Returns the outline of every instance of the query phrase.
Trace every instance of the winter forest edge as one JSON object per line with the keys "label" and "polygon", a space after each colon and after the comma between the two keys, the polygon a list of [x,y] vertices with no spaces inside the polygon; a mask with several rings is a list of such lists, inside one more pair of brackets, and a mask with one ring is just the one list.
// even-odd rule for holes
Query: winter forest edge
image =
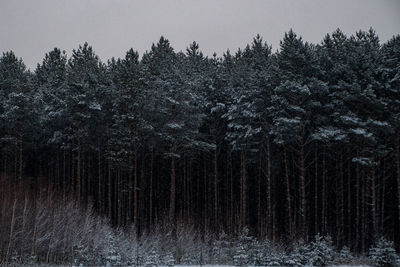
{"label": "winter forest edge", "polygon": [[400,34],[382,44],[373,29],[348,36],[339,30],[325,36],[320,44],[309,44],[291,30],[285,34],[276,53],[258,34],[249,45],[233,54],[228,50],[222,57],[205,57],[195,41],[183,52],[176,52],[164,36],[141,57],[131,48],[123,58],[102,63],[91,46],[86,43],[73,51],[70,57],[57,48],[49,52],[34,71],[27,70],[22,60],[10,51],[0,57],[0,264],[59,264],[157,266],[217,264],[272,266],[289,266],[347,264],[367,264],[375,266],[395,266],[400,261],[395,249],[400,249]]}

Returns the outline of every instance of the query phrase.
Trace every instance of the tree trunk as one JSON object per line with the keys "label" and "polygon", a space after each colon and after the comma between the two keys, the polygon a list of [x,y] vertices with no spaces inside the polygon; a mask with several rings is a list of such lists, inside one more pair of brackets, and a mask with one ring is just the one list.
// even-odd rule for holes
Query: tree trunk
{"label": "tree trunk", "polygon": [[232,233],[234,232],[234,228],[235,224],[234,216],[235,212],[234,207],[234,192],[233,187],[234,189],[233,180],[233,165],[232,152],[230,148],[228,148],[229,150],[228,154],[229,156],[229,175],[228,173],[230,180],[229,178],[230,184],[230,202],[229,200],[230,206],[230,212],[229,216],[230,222],[229,224],[231,232]]}
{"label": "tree trunk", "polygon": [[19,149],[19,171],[18,174],[20,184],[22,180],[23,163],[23,130],[20,135],[20,139],[19,144],[20,144]]}
{"label": "tree trunk", "polygon": [[154,156],[154,148],[152,144],[151,149],[151,153],[150,170],[150,179],[149,184],[150,182],[149,200],[149,220],[150,224],[149,224],[151,227],[153,220],[153,182],[153,174]]}
{"label": "tree trunk", "polygon": [[100,212],[103,212],[102,198],[101,181],[101,162],[100,151],[100,147],[98,147],[98,195],[97,199],[98,201],[98,205]]}
{"label": "tree trunk", "polygon": [[115,202],[115,206],[114,208],[116,225],[119,226],[120,226],[120,205],[120,167],[117,167],[116,172],[116,183],[114,188]]}
{"label": "tree trunk", "polygon": [[[364,252],[366,248],[366,243],[365,245],[366,239],[366,195],[366,179],[364,178],[362,182],[361,180],[361,216],[361,251]],[[363,175],[360,177],[365,177],[366,173],[364,170],[362,173]]]}
{"label": "tree trunk", "polygon": [[144,196],[145,192],[144,190],[146,182],[145,177],[145,166],[146,160],[144,155],[142,158],[141,156],[140,176],[138,180],[139,187],[138,188],[137,203],[138,207],[137,216],[138,234],[140,231],[141,227],[145,225],[146,220],[142,220],[141,218],[145,218],[147,217],[142,217],[141,214],[145,214],[143,212],[145,208],[145,202],[140,200],[144,200]]}
{"label": "tree trunk", "polygon": [[53,210],[52,214],[52,218],[51,229],[47,251],[46,256],[46,263],[48,264],[51,262],[49,262],[52,244],[54,236],[55,219],[55,217],[54,213],[55,213]]}
{"label": "tree trunk", "polygon": [[[386,162],[387,161],[383,160],[382,173],[382,186],[381,199],[380,218],[380,234],[383,233],[384,229],[385,211],[385,206],[386,182]],[[399,221],[400,223],[400,219],[399,217]],[[400,203],[400,200],[399,201]]]}
{"label": "tree trunk", "polygon": [[19,147],[17,143],[15,150],[14,157],[14,175],[15,181],[18,181],[18,163]]}
{"label": "tree trunk", "polygon": [[343,153],[341,150],[340,165],[340,194],[339,200],[340,210],[340,238],[342,242],[345,240],[344,237],[345,233],[344,218],[344,164]]}
{"label": "tree trunk", "polygon": [[371,173],[371,193],[372,207],[371,205],[372,227],[373,230],[372,235],[374,241],[377,233],[376,206],[376,181],[375,166],[372,166]]}
{"label": "tree trunk", "polygon": [[80,196],[81,194],[81,199],[84,200],[86,198],[87,194],[86,181],[85,177],[86,173],[85,174],[86,164],[85,166],[86,157],[84,151],[81,156],[81,165],[82,163],[81,170],[82,174],[81,175],[81,191]]}
{"label": "tree trunk", "polygon": [[112,160],[108,159],[108,216],[112,222],[112,219],[112,186],[111,169],[111,161]]}
{"label": "tree trunk", "polygon": [[400,128],[398,128],[397,131],[396,135],[397,139],[396,146],[396,152],[397,158],[396,156],[397,166],[397,184],[398,202],[398,227],[399,227],[398,231],[400,232]]}
{"label": "tree trunk", "polygon": [[7,266],[8,263],[8,260],[12,243],[13,239],[14,231],[15,220],[15,216],[17,200],[16,190],[15,189],[14,196],[14,200],[12,210],[12,215],[10,225],[10,229],[9,240],[7,248],[5,260]]}
{"label": "tree trunk", "polygon": [[215,139],[215,144],[216,146],[214,152],[214,226],[217,227],[218,227],[218,149],[217,142]]}
{"label": "tree trunk", "polygon": [[318,149],[316,144],[314,160],[315,162],[315,167],[314,172],[315,170],[314,196],[314,224],[315,222],[314,228],[314,232],[315,236],[318,232],[319,234],[318,220],[319,216],[318,215]]}
{"label": "tree trunk", "polygon": [[342,241],[343,227],[341,218],[342,216],[342,205],[343,191],[342,184],[343,178],[342,157],[342,153],[340,152],[339,151],[340,155],[336,161],[336,173],[335,186],[336,190],[335,199],[335,207],[336,229],[336,246],[339,247]]}
{"label": "tree trunk", "polygon": [[326,207],[327,209],[326,188],[326,149],[324,146],[323,153],[323,157],[322,172],[323,172],[322,179],[322,210],[321,214],[322,226],[322,232],[323,236],[326,232],[327,224]]}
{"label": "tree trunk", "polygon": [[63,149],[63,174],[62,191],[62,199],[63,203],[65,203],[66,195],[66,151],[67,150]]}
{"label": "tree trunk", "polygon": [[[25,191],[24,204],[22,219],[22,229],[21,234],[25,236],[26,235],[25,230],[26,223],[27,217],[28,198],[27,194]],[[23,257],[23,252],[22,247],[20,252],[21,254],[22,259]]]}
{"label": "tree trunk", "polygon": [[203,211],[204,209],[203,216],[203,227],[204,227],[203,231],[208,228],[209,212],[209,203],[208,184],[208,172],[206,159],[206,155],[204,155],[203,158],[203,179],[204,183],[203,185],[204,191],[203,189],[204,199],[204,204]]}
{"label": "tree trunk", "polygon": [[347,163],[347,177],[348,181],[347,182],[347,216],[348,218],[347,223],[348,229],[347,238],[347,244],[351,244],[353,236],[352,224],[353,220],[352,219],[352,215],[351,208],[352,200],[351,195],[352,197],[351,186],[351,164],[348,160]]}
{"label": "tree trunk", "polygon": [[[75,194],[76,187],[75,186],[76,183],[75,178],[75,154],[73,149],[71,149],[71,167],[69,171],[70,171],[70,175],[71,175],[70,179],[71,185],[70,183],[69,191],[72,193],[70,194]],[[74,145],[75,144],[72,144],[72,148]]]}
{"label": "tree trunk", "polygon": [[80,138],[78,138],[78,150],[77,167],[77,176],[76,187],[77,199],[80,200],[81,198],[81,151],[80,142]]}
{"label": "tree trunk", "polygon": [[301,192],[300,213],[300,218],[301,227],[300,231],[303,238],[307,238],[307,234],[306,215],[306,204],[305,183],[305,165],[304,142],[304,138],[302,135],[301,139],[300,150],[300,186]]}
{"label": "tree trunk", "polygon": [[269,236],[270,239],[274,234],[274,223],[275,223],[272,217],[272,209],[271,192],[272,194],[271,185],[271,162],[270,145],[270,141],[271,140],[267,139],[267,148],[266,146],[267,152],[267,174],[266,178],[267,188],[267,227],[270,228],[272,224],[272,235],[271,237],[271,233]]}
{"label": "tree trunk", "polygon": [[[129,222],[133,222],[134,221],[133,216],[133,209],[134,211],[133,204],[133,192],[135,189],[133,186],[133,174],[134,170],[129,169],[128,178],[128,189],[129,187],[128,194],[128,218]],[[134,164],[134,161],[130,155],[129,157],[129,162],[133,162]]]}
{"label": "tree trunk", "polygon": [[[356,237],[355,241],[357,245],[357,248],[360,249],[359,247],[360,237],[360,195],[360,175],[359,164],[356,163],[356,228],[355,226],[356,232]],[[358,152],[357,155],[358,157]]]}
{"label": "tree trunk", "polygon": [[170,197],[170,203],[169,218],[170,224],[174,225],[175,223],[175,204],[176,186],[175,159],[175,155],[174,155],[176,148],[175,150],[175,145],[174,143],[172,150],[173,156],[172,154],[171,165],[171,178]]}
{"label": "tree trunk", "polygon": [[292,234],[292,220],[291,201],[290,186],[289,175],[289,171],[288,160],[287,149],[285,144],[283,144],[284,159],[285,171],[285,178],[286,188],[287,204],[288,224],[288,233],[291,238],[293,237]]}
{"label": "tree trunk", "polygon": [[133,214],[133,220],[135,227],[137,223],[137,215],[138,201],[138,197],[137,192],[138,194],[137,186],[138,182],[137,165],[137,152],[136,141],[134,141],[134,150],[133,154],[134,158],[133,179],[134,177],[133,186],[134,193]]}
{"label": "tree trunk", "polygon": [[258,175],[257,194],[257,221],[258,219],[257,226],[258,233],[261,237],[263,235],[262,230],[263,223],[262,222],[261,202],[261,191],[262,169],[262,163],[261,150],[259,153],[259,160]]}
{"label": "tree trunk", "polygon": [[240,211],[241,217],[241,227],[245,227],[247,224],[247,166],[246,151],[244,147],[242,147],[241,152],[242,156],[241,157],[241,166],[242,170],[241,173],[241,213]]}

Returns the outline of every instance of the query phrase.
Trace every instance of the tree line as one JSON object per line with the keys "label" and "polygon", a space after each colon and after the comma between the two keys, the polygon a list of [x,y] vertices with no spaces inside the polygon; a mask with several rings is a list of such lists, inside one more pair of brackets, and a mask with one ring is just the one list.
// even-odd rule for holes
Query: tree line
{"label": "tree line", "polygon": [[[302,239],[307,241],[317,234],[331,235],[336,246],[346,245],[356,251],[365,251],[381,235],[400,242],[400,34],[382,44],[374,30],[360,31],[349,37],[339,30],[325,36],[320,45],[307,42],[291,30],[285,34],[276,53],[258,34],[245,48],[232,53],[228,50],[221,56],[204,57],[196,41],[189,45],[185,52],[176,52],[164,36],[141,57],[131,48],[123,58],[101,62],[91,46],[86,43],[73,51],[70,57],[58,48],[50,51],[32,72],[27,70],[22,60],[12,52],[5,52],[0,59],[0,174],[12,178],[13,182],[5,184],[10,191],[16,190],[21,182],[40,192],[42,184],[51,184],[59,193],[60,201],[67,201],[72,196],[81,202],[93,205],[96,212],[109,219],[114,226],[127,227],[133,225],[139,234],[165,221],[173,228],[179,221],[205,231],[224,231],[234,235],[247,226],[256,236],[268,237],[271,241]],[[6,189],[0,197],[4,200]]]}

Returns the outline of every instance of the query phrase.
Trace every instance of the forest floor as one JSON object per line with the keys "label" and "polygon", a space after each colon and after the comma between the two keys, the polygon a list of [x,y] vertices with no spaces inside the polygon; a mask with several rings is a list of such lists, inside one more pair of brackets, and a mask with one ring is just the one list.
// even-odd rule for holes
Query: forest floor
{"label": "forest floor", "polygon": [[[30,266],[51,267],[80,267],[80,266],[84,267],[86,265],[61,265],[43,264],[39,264],[35,265],[7,265],[9,266],[32,267]],[[174,267],[236,267],[238,266],[230,265],[218,265],[206,264],[204,265],[174,265]],[[330,265],[326,267],[371,267],[373,266],[367,265]],[[166,267],[168,266],[160,265],[156,267]],[[255,267],[257,266],[252,266],[249,265],[245,267]],[[130,265],[132,266],[126,266],[129,267],[135,267],[135,265]],[[284,266],[274,266],[277,267],[286,267]],[[110,265],[104,265],[107,266],[112,266]]]}
{"label": "forest floor", "polygon": [[[209,265],[205,264],[207,265],[173,265],[176,267],[236,267],[238,266],[228,265]],[[373,266],[367,265],[330,265],[326,267],[371,267]],[[77,265],[78,266],[72,265],[45,265],[39,264],[41,265],[36,265],[34,266],[49,267],[55,266],[60,267],[79,267],[79,265]],[[18,266],[24,267],[33,266],[31,265],[20,265]],[[160,265],[156,267],[166,267],[168,266],[164,266]],[[129,267],[136,267],[133,265],[131,266],[126,266]],[[284,266],[274,266],[277,267],[286,267]],[[254,266],[245,266],[248,267],[256,267]],[[85,265],[80,265],[81,266],[83,267]]]}

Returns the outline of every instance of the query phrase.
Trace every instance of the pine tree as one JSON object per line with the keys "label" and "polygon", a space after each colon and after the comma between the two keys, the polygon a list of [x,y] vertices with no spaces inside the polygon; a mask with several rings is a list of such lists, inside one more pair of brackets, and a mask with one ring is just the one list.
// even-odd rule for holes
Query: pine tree
{"label": "pine tree", "polygon": [[145,118],[157,139],[161,140],[168,148],[164,155],[170,160],[171,166],[170,202],[169,207],[169,219],[171,223],[175,223],[176,189],[176,161],[182,156],[185,151],[190,149],[198,144],[196,139],[202,118],[199,107],[195,105],[199,95],[184,84],[185,81],[182,72],[179,68],[183,59],[181,55],[175,54],[167,39],[161,37],[157,45],[152,45],[152,50],[143,57],[146,73],[145,82],[148,88],[146,96],[146,113],[152,117]]}
{"label": "pine tree", "polygon": [[99,80],[101,76],[101,64],[98,57],[95,54],[91,46],[86,43],[77,50],[73,50],[73,54],[68,63],[67,82],[68,89],[67,108],[68,106],[67,114],[70,120],[69,137],[73,144],[73,150],[76,154],[76,183],[75,192],[79,200],[82,196],[82,186],[86,183],[82,179],[82,157],[86,149],[85,145],[89,140],[90,126],[94,120],[95,114],[102,109],[98,92],[100,88],[99,84]]}
{"label": "pine tree", "polygon": [[109,67],[112,77],[112,86],[115,96],[112,106],[111,130],[112,134],[109,154],[112,153],[112,159],[118,166],[129,170],[128,192],[128,212],[129,220],[132,220],[134,224],[137,224],[138,216],[138,152],[138,145],[141,132],[141,128],[143,124],[141,111],[142,107],[142,100],[144,95],[143,88],[140,82],[140,77],[139,54],[130,49],[123,60],[114,60],[109,63]]}
{"label": "pine tree", "polygon": [[303,266],[307,264],[308,264],[309,259],[307,258],[311,251],[310,245],[305,243],[304,240],[300,239],[294,244],[294,248],[285,258],[284,264],[290,266]]}
{"label": "pine tree", "polygon": [[166,266],[171,267],[175,265],[175,262],[173,254],[170,252],[168,252],[165,257],[164,261]]}
{"label": "pine tree", "polygon": [[396,254],[396,252],[393,246],[393,242],[387,240],[383,237],[377,240],[375,246],[369,249],[369,257],[373,264],[377,266],[396,266],[396,262],[398,258]]}
{"label": "pine tree", "polygon": [[393,140],[392,142],[395,148],[396,162],[395,164],[397,172],[397,185],[398,207],[398,222],[400,222],[400,117],[395,115],[400,113],[400,65],[400,35],[396,35],[382,46],[382,71],[385,83],[385,90],[381,97],[386,101],[389,114],[389,122],[394,131]]}
{"label": "pine tree", "polygon": [[32,124],[35,113],[32,106],[33,100],[32,88],[29,77],[22,59],[18,59],[14,53],[11,51],[3,54],[0,60],[0,97],[1,103],[0,112],[0,116],[2,128],[0,130],[2,146],[2,152],[4,159],[13,156],[15,160],[14,176],[20,180],[22,179],[24,168],[23,154],[27,139],[34,136],[30,133],[34,129]]}
{"label": "pine tree", "polygon": [[287,193],[287,202],[289,234],[293,234],[291,227],[294,223],[292,219],[290,186],[287,171],[287,164],[288,159],[287,155],[290,149],[298,151],[299,185],[300,193],[299,218],[299,233],[304,237],[308,231],[306,221],[306,198],[305,185],[309,179],[306,176],[306,158],[307,145],[313,132],[313,102],[311,96],[314,90],[318,91],[321,84],[318,80],[321,71],[318,67],[315,47],[305,42],[290,29],[281,42],[281,50],[277,56],[277,68],[274,72],[278,72],[279,78],[281,82],[274,88],[274,93],[271,98],[271,104],[269,111],[272,123],[270,131],[275,143],[283,146],[284,151]]}
{"label": "pine tree", "polygon": [[147,267],[154,267],[159,265],[159,256],[156,251],[155,248],[151,248],[151,251],[150,249],[149,253],[146,258],[145,265]]}
{"label": "pine tree", "polygon": [[330,236],[321,236],[317,234],[314,241],[310,243],[310,250],[307,256],[308,260],[308,263],[312,264],[314,266],[326,266],[330,264],[332,262],[333,258],[333,247],[332,240]]}
{"label": "pine tree", "polygon": [[341,250],[337,253],[335,263],[344,264],[349,264],[353,261],[354,257],[351,252],[349,248],[347,246],[343,246]]}
{"label": "pine tree", "polygon": [[33,82],[35,87],[35,91],[33,103],[37,109],[38,119],[38,125],[42,130],[42,134],[38,136],[37,142],[41,144],[49,150],[56,153],[52,154],[57,161],[53,163],[47,162],[46,165],[53,165],[56,186],[62,189],[62,197],[66,198],[67,184],[66,158],[71,148],[71,143],[68,137],[69,120],[67,116],[67,96],[68,92],[66,83],[67,63],[67,57],[65,51],[55,48],[46,54],[41,64],[37,65]]}
{"label": "pine tree", "polygon": [[233,259],[234,265],[237,266],[244,266],[248,265],[251,261],[251,255],[252,251],[250,251],[250,245],[253,240],[251,236],[249,236],[249,229],[246,227],[244,227],[241,232],[239,236],[236,244],[235,253]]}
{"label": "pine tree", "polygon": [[218,239],[214,240],[212,250],[212,257],[215,263],[220,265],[228,263],[231,261],[232,255],[231,247],[232,245],[228,238],[228,237],[224,231],[223,231],[219,234]]}

